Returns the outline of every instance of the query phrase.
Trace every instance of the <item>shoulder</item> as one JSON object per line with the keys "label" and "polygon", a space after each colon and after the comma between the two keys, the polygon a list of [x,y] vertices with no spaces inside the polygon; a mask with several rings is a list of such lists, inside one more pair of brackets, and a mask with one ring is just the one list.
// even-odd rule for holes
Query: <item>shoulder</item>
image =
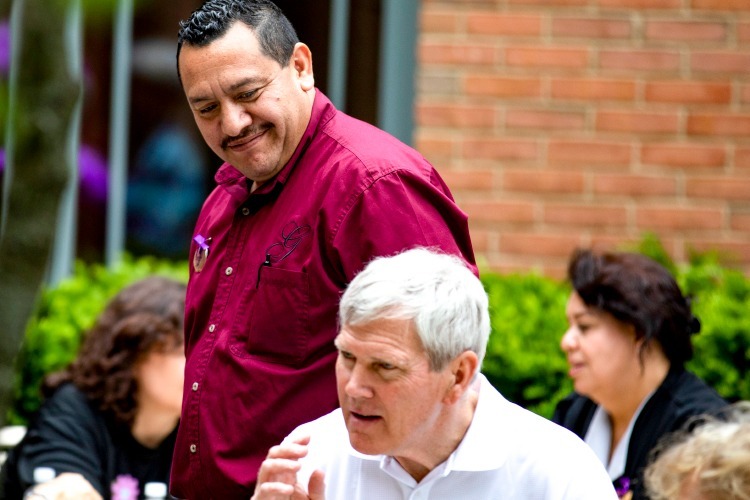
{"label": "shoulder", "polygon": [[314,147],[324,149],[330,160],[329,165],[349,168],[358,167],[364,173],[375,178],[397,170],[424,174],[432,170],[432,166],[419,152],[390,134],[372,125],[337,111],[335,117],[322,126],[314,142]]}
{"label": "shoulder", "polygon": [[692,417],[708,413],[715,413],[726,407],[728,403],[712,388],[694,374],[686,370],[677,370],[670,373],[654,396],[654,406],[659,407],[665,414],[670,415],[674,421],[673,429],[677,429]]}
{"label": "shoulder", "polygon": [[590,399],[576,393],[572,393],[559,402],[556,407],[553,414],[552,421],[572,431],[581,437],[586,429],[593,415],[597,405]]}
{"label": "shoulder", "polygon": [[509,450],[505,461],[501,467],[506,470],[503,474],[512,476],[519,491],[525,491],[536,498],[577,498],[592,499],[615,498],[611,482],[603,466],[588,446],[572,432],[542,417],[506,401],[497,415],[499,433],[484,445],[492,448]]}

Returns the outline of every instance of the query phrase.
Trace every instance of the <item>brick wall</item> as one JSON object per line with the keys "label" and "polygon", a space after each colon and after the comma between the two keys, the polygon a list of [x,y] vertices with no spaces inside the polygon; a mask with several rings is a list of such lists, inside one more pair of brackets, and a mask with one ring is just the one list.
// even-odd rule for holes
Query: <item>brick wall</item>
{"label": "brick wall", "polygon": [[553,276],[561,276],[570,253],[577,246],[614,246],[639,240],[646,231],[656,232],[677,261],[684,261],[691,249],[719,249],[750,274],[750,0],[422,0],[415,138],[416,146],[439,170],[468,216],[479,261],[496,272],[536,269]]}

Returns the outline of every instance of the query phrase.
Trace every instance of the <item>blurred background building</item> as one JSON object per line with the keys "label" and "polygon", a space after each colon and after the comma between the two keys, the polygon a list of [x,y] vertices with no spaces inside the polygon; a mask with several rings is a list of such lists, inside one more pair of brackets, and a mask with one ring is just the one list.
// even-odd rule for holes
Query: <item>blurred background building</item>
{"label": "blurred background building", "polygon": [[[319,0],[278,0],[279,4],[313,52],[316,83],[343,111],[384,128],[421,151],[443,175],[462,208],[468,212],[476,253],[484,266],[495,271],[536,270],[559,277],[573,248],[581,245],[614,246],[640,240],[645,232],[655,232],[677,261],[686,259],[691,249],[724,251],[727,260],[750,271],[750,4],[741,0]],[[176,77],[174,57],[178,22],[200,5],[201,0],[153,0],[137,2],[133,11],[127,165],[126,249],[131,253],[186,258],[193,223],[220,162],[201,140]],[[106,191],[97,190],[112,146],[109,127],[112,97],[113,27],[111,20],[85,23],[86,86],[81,138],[81,164],[89,164],[91,186],[81,190],[78,230],[78,256],[90,261],[104,258]]]}

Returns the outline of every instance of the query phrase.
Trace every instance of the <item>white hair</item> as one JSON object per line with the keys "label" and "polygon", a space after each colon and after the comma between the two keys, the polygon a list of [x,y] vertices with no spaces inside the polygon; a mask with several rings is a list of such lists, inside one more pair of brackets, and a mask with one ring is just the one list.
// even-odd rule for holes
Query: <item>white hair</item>
{"label": "white hair", "polygon": [[448,362],[467,350],[476,352],[481,366],[490,332],[490,321],[488,309],[488,298],[481,282],[459,257],[442,253],[434,249],[414,248],[392,256],[379,257],[371,261],[351,282],[342,297],[339,310],[339,323],[342,327],[367,324],[379,319],[402,319],[411,320],[430,360],[431,369],[437,371],[442,369]]}

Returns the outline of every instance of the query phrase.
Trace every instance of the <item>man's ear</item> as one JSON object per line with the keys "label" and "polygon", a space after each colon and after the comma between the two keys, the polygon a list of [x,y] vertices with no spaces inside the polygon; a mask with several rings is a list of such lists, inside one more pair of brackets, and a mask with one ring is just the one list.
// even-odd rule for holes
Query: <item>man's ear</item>
{"label": "man's ear", "polygon": [[299,42],[295,44],[291,60],[292,67],[299,82],[302,89],[307,92],[313,89],[315,84],[314,79],[312,61],[312,55],[308,46],[303,43]]}
{"label": "man's ear", "polygon": [[477,371],[479,363],[477,353],[468,350],[463,352],[449,363],[449,369],[451,374],[450,383],[444,401],[448,404],[452,404],[459,400],[469,389]]}

